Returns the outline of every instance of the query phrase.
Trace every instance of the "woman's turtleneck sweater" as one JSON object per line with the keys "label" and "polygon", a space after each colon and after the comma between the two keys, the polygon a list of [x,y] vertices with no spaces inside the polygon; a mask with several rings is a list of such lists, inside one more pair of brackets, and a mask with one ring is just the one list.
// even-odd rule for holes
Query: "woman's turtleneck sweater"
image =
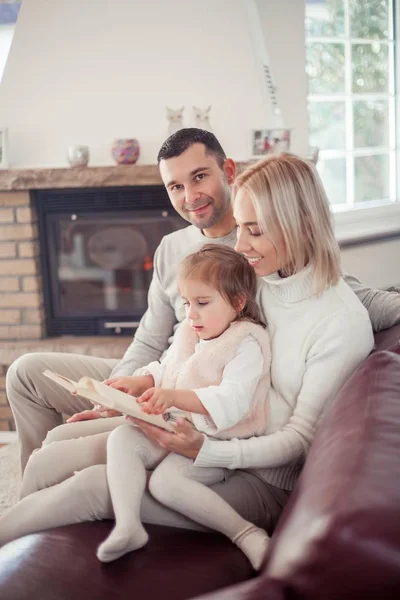
{"label": "woman's turtleneck sweater", "polygon": [[271,375],[272,386],[270,393],[271,420],[265,436],[243,440],[217,441],[205,439],[194,465],[202,467],[216,466],[231,469],[257,469],[257,473],[270,484],[289,490],[293,488],[311,444],[319,419],[329,403],[339,389],[371,351],[374,343],[371,323],[367,311],[346,283],[342,280],[319,295],[313,292],[312,270],[308,267],[292,276],[282,279],[277,272],[262,279],[259,289],[259,301],[263,309],[270,335],[272,356]]}

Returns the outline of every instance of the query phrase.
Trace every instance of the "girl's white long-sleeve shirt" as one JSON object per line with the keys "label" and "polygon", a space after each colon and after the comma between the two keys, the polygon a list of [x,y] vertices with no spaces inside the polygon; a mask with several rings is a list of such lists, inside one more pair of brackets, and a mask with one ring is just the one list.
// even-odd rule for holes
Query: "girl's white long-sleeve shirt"
{"label": "girl's white long-sleeve shirt", "polygon": [[307,268],[289,278],[281,278],[275,273],[263,279],[259,289],[259,301],[267,321],[272,354],[270,400],[271,418],[266,436],[242,440],[214,441],[206,438],[194,464],[201,467],[224,467],[230,469],[250,468],[257,470],[257,474],[273,485],[285,489],[292,489],[303,464],[322,414],[339,389],[371,351],[374,343],[371,324],[368,313],[353,292],[343,280],[320,295],[312,294],[312,272]]}
{"label": "girl's white long-sleeve shirt", "polygon": [[[263,358],[260,345],[253,336],[247,335],[239,345],[236,354],[232,360],[225,366],[220,384],[193,390],[196,394],[210,416],[195,413],[191,413],[191,418],[195,427],[200,431],[212,436],[216,433],[230,428],[237,424],[248,412],[258,383],[262,373]],[[160,387],[163,376],[168,363],[169,351],[161,362],[155,361],[135,372],[135,375],[148,374],[153,376],[155,387]],[[195,353],[200,351],[210,342],[206,340],[199,340],[195,347]]]}

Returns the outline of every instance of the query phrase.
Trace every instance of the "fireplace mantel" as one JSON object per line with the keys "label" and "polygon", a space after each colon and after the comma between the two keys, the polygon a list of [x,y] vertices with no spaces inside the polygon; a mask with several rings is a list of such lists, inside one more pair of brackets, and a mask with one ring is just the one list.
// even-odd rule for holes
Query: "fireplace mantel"
{"label": "fireplace mantel", "polygon": [[146,185],[163,185],[159,173],[158,165],[120,165],[115,166],[52,168],[12,169],[0,170],[0,191],[26,191],[38,189],[108,187]]}
{"label": "fireplace mantel", "polygon": [[[162,185],[163,185],[159,172],[158,165],[138,165],[133,165],[104,166],[92,167],[42,168],[20,169],[10,169],[0,170],[0,192],[27,191],[41,189],[112,187]],[[242,161],[237,163],[238,173],[252,161]]]}

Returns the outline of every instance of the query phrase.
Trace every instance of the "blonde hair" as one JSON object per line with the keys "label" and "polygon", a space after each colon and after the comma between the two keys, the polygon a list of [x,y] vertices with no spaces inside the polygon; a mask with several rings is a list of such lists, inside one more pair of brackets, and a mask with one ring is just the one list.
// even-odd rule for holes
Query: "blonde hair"
{"label": "blonde hair", "polygon": [[[260,316],[260,310],[255,298],[257,290],[257,277],[253,269],[245,258],[231,248],[220,244],[209,244],[205,245],[198,251],[189,255],[181,262],[178,274],[178,283],[186,279],[197,279],[215,288],[237,313],[236,321],[246,320],[266,327]],[[238,308],[245,300],[241,309]]]}
{"label": "blonde hair", "polygon": [[266,234],[277,250],[279,263],[283,265],[282,271],[286,274],[292,274],[298,272],[308,264],[314,269],[314,292],[320,293],[329,286],[337,284],[341,276],[340,257],[340,250],[334,235],[332,220],[328,200],[321,181],[314,165],[288,152],[277,155],[272,155],[249,167],[236,178],[233,188],[233,200],[240,189],[247,193],[253,205],[261,231]]}

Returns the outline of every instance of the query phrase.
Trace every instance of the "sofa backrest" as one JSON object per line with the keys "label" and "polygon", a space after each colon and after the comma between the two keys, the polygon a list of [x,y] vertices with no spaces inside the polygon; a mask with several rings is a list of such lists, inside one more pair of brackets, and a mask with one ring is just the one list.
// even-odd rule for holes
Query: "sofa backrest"
{"label": "sofa backrest", "polygon": [[389,349],[373,353],[341,389],[319,428],[302,474],[273,538],[265,572],[256,585],[258,589],[245,598],[261,597],[262,587],[271,578],[281,581],[284,598],[315,600],[379,599],[400,597],[400,341]]}

